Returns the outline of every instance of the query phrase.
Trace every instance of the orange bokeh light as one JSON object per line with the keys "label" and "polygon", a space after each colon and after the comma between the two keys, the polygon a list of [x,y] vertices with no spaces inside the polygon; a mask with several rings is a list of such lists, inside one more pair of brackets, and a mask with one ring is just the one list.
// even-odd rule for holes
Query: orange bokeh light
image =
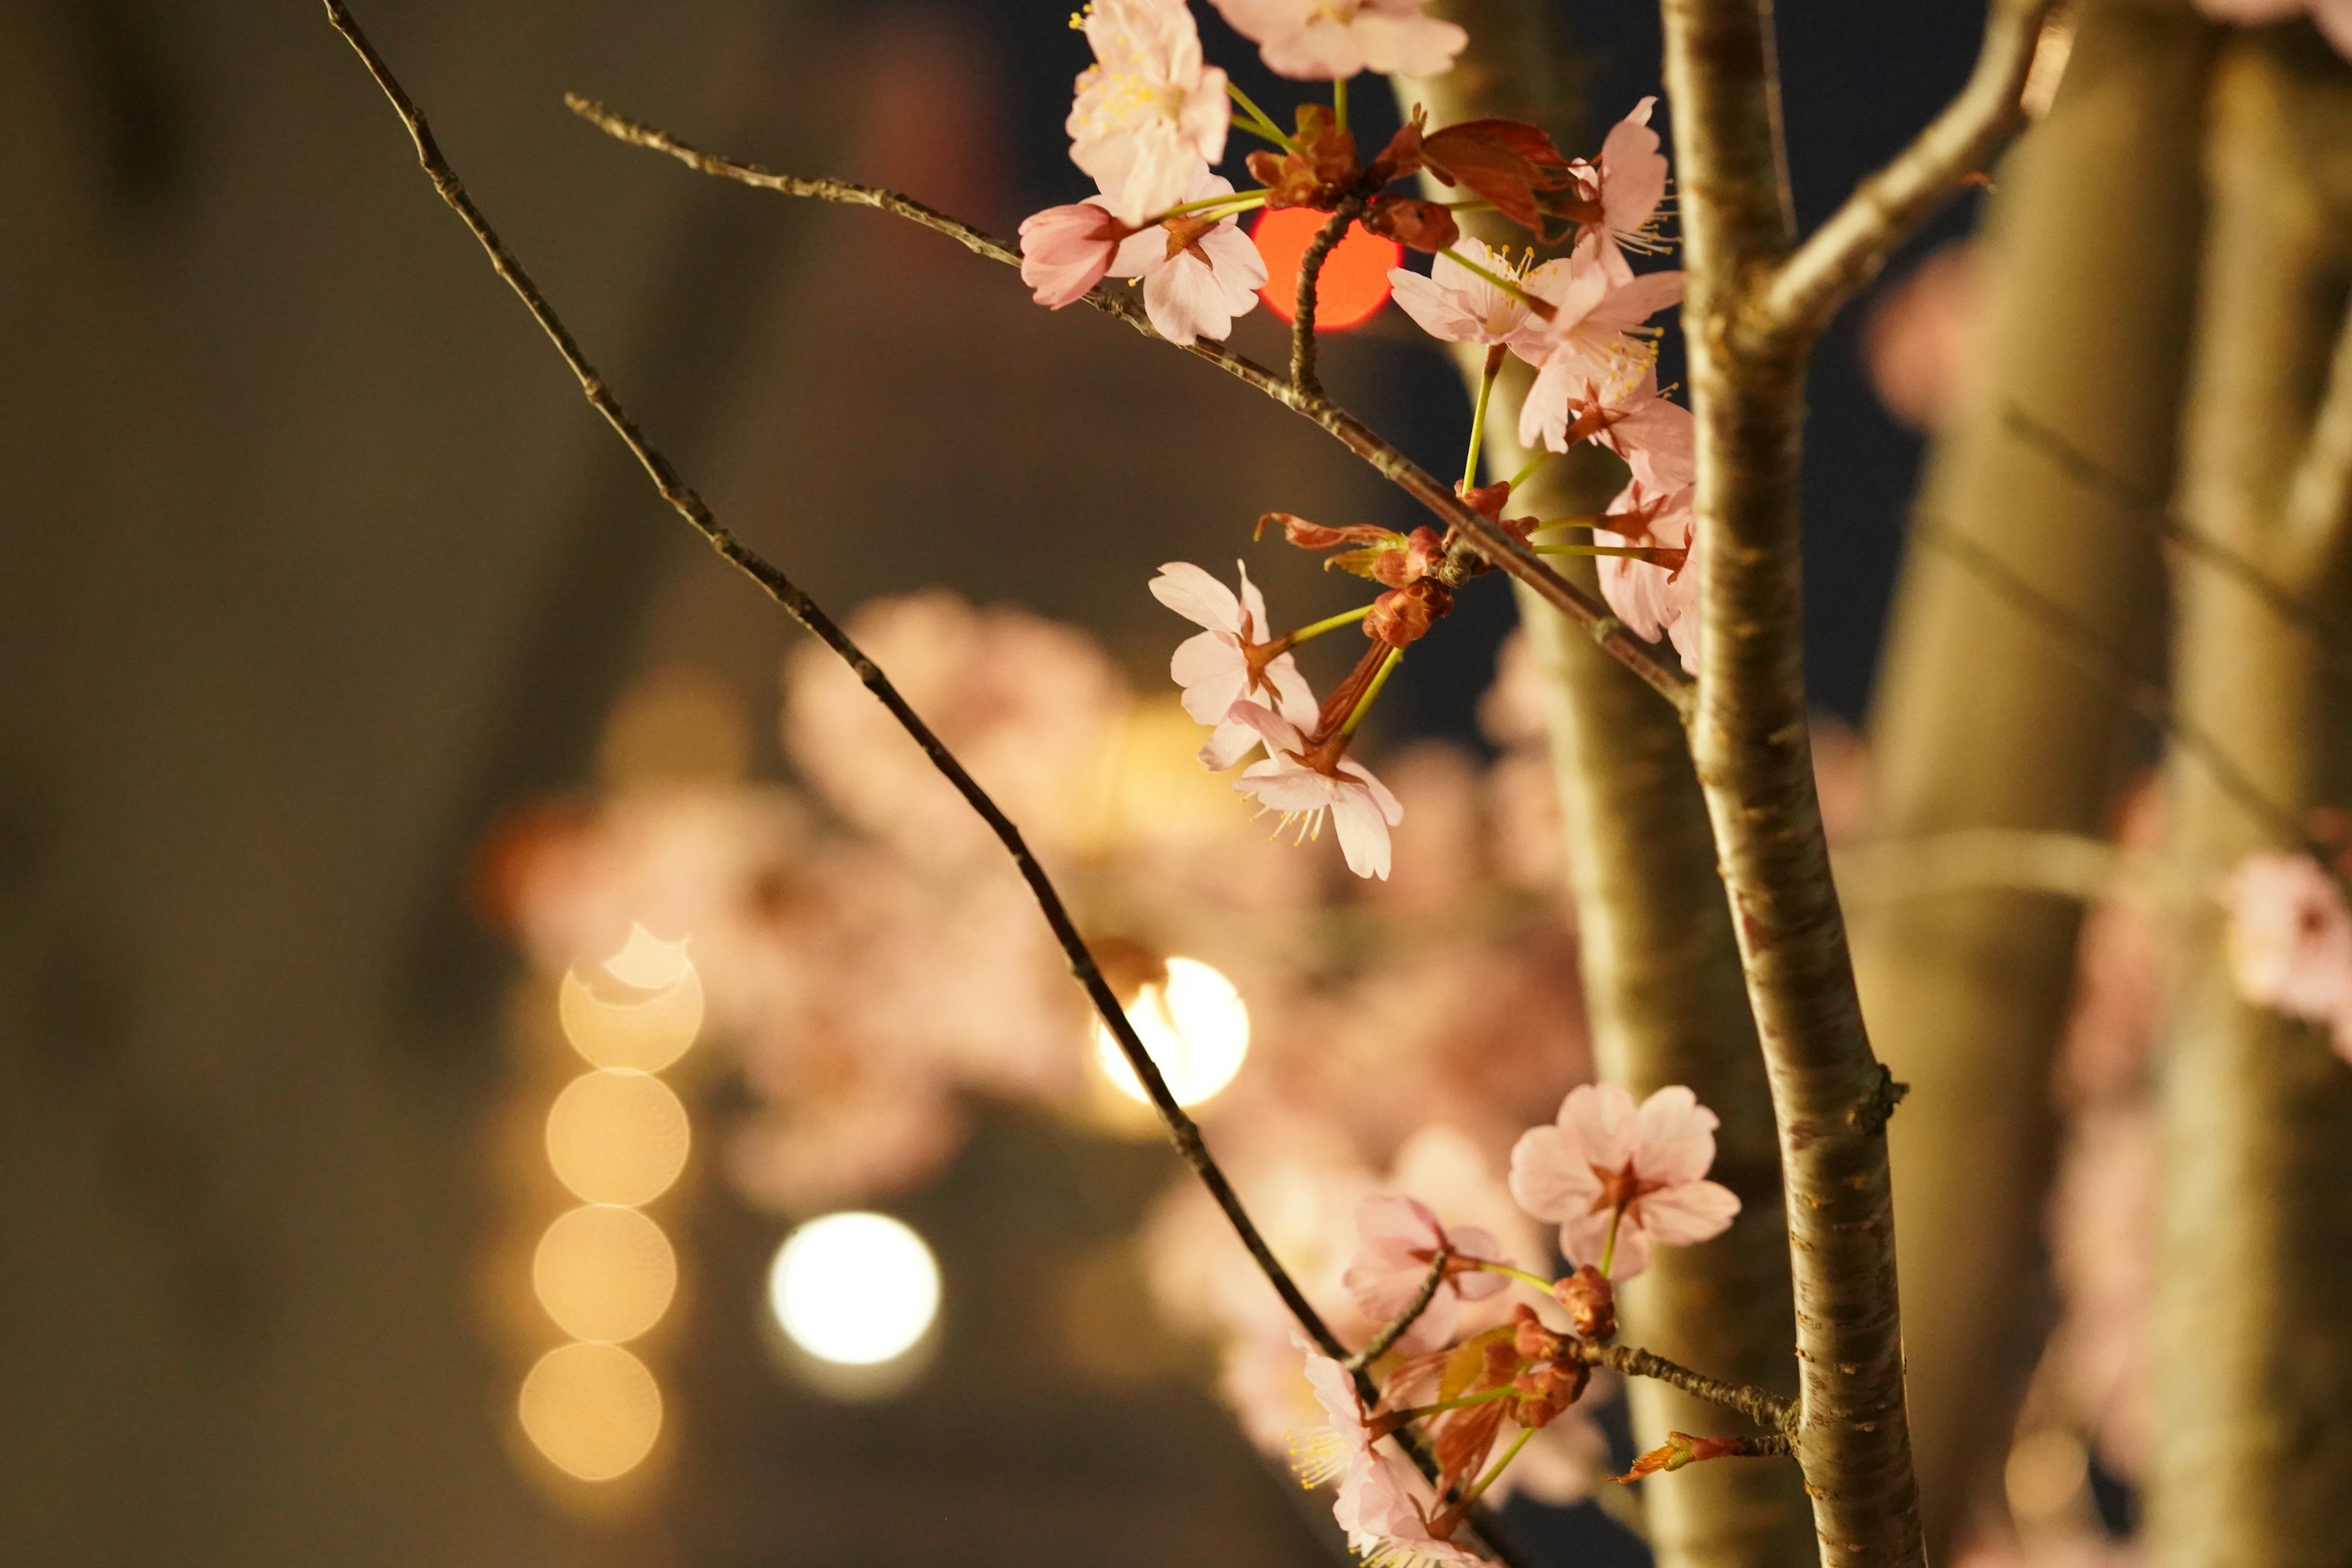
{"label": "orange bokeh light", "polygon": [[[1377,312],[1391,296],[1388,272],[1402,262],[1403,249],[1397,242],[1371,234],[1358,224],[1352,225],[1328,255],[1318,279],[1317,329],[1340,329],[1359,324]],[[1269,308],[1285,321],[1294,319],[1299,263],[1307,246],[1330,216],[1310,208],[1294,207],[1264,211],[1251,233],[1267,268],[1268,282],[1260,291]]]}

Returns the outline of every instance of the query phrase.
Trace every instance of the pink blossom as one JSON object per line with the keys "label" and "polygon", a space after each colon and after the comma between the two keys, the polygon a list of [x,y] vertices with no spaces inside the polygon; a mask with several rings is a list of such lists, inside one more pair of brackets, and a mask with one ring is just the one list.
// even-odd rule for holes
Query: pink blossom
{"label": "pink blossom", "polygon": [[1359,763],[1343,757],[1325,769],[1308,765],[1303,759],[1309,751],[1307,737],[1286,719],[1252,701],[1235,702],[1229,716],[1253,728],[1265,742],[1268,756],[1243,772],[1234,788],[1259,800],[1263,807],[1281,813],[1285,827],[1296,823],[1299,838],[1318,836],[1326,812],[1332,816],[1348,868],[1359,877],[1387,879],[1391,862],[1390,827],[1402,823],[1402,807],[1381,782]]}
{"label": "pink blossom", "polygon": [[1696,612],[1699,581],[1698,552],[1693,542],[1693,491],[1686,487],[1662,494],[1651,492],[1635,478],[1612,503],[1606,515],[1627,520],[1622,531],[1595,529],[1593,542],[1606,546],[1646,545],[1689,552],[1683,561],[1673,564],[1622,556],[1602,556],[1597,565],[1603,597],[1619,618],[1637,635],[1652,642],[1669,635],[1686,670],[1696,673],[1700,620]]}
{"label": "pink blossom", "polygon": [[1589,252],[1579,252],[1565,270],[1528,278],[1529,291],[1555,306],[1554,317],[1514,340],[1513,351],[1541,368],[1522,405],[1519,436],[1523,445],[1532,447],[1539,439],[1553,451],[1564,451],[1577,434],[1570,421],[1578,412],[1639,403],[1644,387],[1654,388],[1655,342],[1640,331],[1652,314],[1681,300],[1684,276],[1676,269],[1618,277]]}
{"label": "pink blossom", "polygon": [[1239,562],[1239,597],[1205,571],[1188,563],[1163,563],[1150,587],[1154,596],[1169,608],[1207,629],[1180,644],[1171,661],[1171,676],[1183,690],[1183,708],[1196,721],[1213,727],[1212,736],[1200,753],[1202,763],[1215,772],[1231,767],[1259,742],[1256,731],[1229,716],[1234,705],[1246,697],[1270,697],[1282,716],[1299,726],[1314,723],[1318,704],[1292,654],[1285,652],[1260,663],[1252,651],[1271,640],[1263,596]]}
{"label": "pink blossom", "polygon": [[1557,259],[1528,271],[1475,238],[1464,237],[1454,249],[1490,272],[1517,280],[1521,293],[1512,294],[1446,254],[1436,257],[1427,276],[1400,266],[1389,273],[1395,302],[1423,330],[1442,341],[1491,345],[1533,340],[1542,330],[1523,296],[1568,273],[1570,263]]}
{"label": "pink blossom", "polygon": [[1736,1194],[1704,1177],[1714,1158],[1717,1119],[1684,1085],[1660,1089],[1638,1108],[1622,1085],[1603,1084],[1573,1089],[1560,1106],[1556,1124],[1528,1130],[1512,1151],[1510,1184],[1514,1195],[1530,1215],[1560,1224],[1561,1251],[1576,1264],[1599,1263],[1614,1231],[1613,1278],[1627,1279],[1646,1268],[1652,1244],[1687,1245],[1711,1238],[1727,1228],[1741,1206]]}
{"label": "pink blossom", "polygon": [[2246,1000],[2310,1022],[2329,1025],[2337,1051],[2352,1058],[2352,911],[2337,881],[2309,858],[2278,853],[2250,856],[2232,875],[2225,897],[2230,908],[2229,958],[2237,990]]}
{"label": "pink blossom", "polygon": [[1294,1467],[1306,1485],[1318,1485],[1341,1474],[1367,1457],[1373,1440],[1360,1396],[1351,1375],[1339,1362],[1318,1352],[1294,1329],[1288,1338],[1304,1359],[1304,1375],[1326,1419],[1323,1426],[1292,1436]]}
{"label": "pink blossom", "polygon": [[[1220,341],[1229,334],[1234,320],[1253,309],[1267,276],[1263,257],[1233,216],[1213,222],[1183,216],[1139,231],[1123,242],[1109,270],[1117,275],[1142,279],[1145,308],[1155,330],[1174,343],[1189,345],[1202,336]],[[1187,203],[1234,192],[1230,182],[1201,169],[1182,195]]]}
{"label": "pink blossom", "polygon": [[1265,64],[1277,74],[1297,79],[1345,79],[1364,71],[1426,78],[1444,74],[1467,43],[1467,34],[1459,26],[1423,15],[1426,0],[1213,0],[1232,27],[1260,46]]}
{"label": "pink blossom", "polygon": [[[1402,1315],[1421,1294],[1439,1247],[1446,1247],[1454,1258],[1502,1261],[1498,1242],[1490,1232],[1471,1226],[1449,1231],[1427,1205],[1410,1196],[1381,1194],[1365,1199],[1355,1215],[1360,1244],[1344,1277],[1345,1287],[1360,1310],[1374,1321],[1388,1322]],[[1414,1342],[1407,1352],[1438,1349],[1451,1341],[1463,1301],[1479,1300],[1502,1290],[1507,1282],[1502,1275],[1472,1269],[1455,1270],[1450,1263],[1447,1275],[1404,1337]]]}
{"label": "pink blossom", "polygon": [[1983,288],[1973,243],[1961,241],[1940,248],[1879,296],[1862,331],[1863,355],[1874,390],[1895,420],[1916,431],[1937,429],[1960,406],[1980,372]]}
{"label": "pink blossom", "polygon": [[1074,163],[1100,184],[1112,212],[1129,226],[1139,225],[1178,203],[1201,169],[1222,159],[1231,110],[1224,71],[1204,65],[1196,26],[1185,0],[1096,0],[1087,10],[1083,27],[1097,61],[1077,79],[1075,102],[1066,121]]}
{"label": "pink blossom", "polygon": [[1660,151],[1660,137],[1648,122],[1657,99],[1646,96],[1608,133],[1596,163],[1581,168],[1589,199],[1599,207],[1598,222],[1590,221],[1578,247],[1594,256],[1611,274],[1622,280],[1633,277],[1622,251],[1625,247],[1647,251],[1657,247],[1650,227],[1667,184],[1668,163]]}
{"label": "pink blossom", "polygon": [[1672,491],[1692,484],[1696,476],[1695,420],[1689,410],[1658,395],[1653,372],[1622,404],[1606,411],[1604,426],[1594,438],[1625,460],[1634,478],[1654,491]]}
{"label": "pink blossom", "polygon": [[1020,225],[1023,282],[1033,288],[1036,303],[1058,310],[1082,298],[1104,279],[1131,229],[1110,214],[1106,199],[1098,195],[1080,204],[1050,207],[1029,216]]}
{"label": "pink blossom", "polygon": [[1348,1534],[1350,1549],[1371,1568],[1418,1568],[1424,1563],[1447,1568],[1484,1568],[1484,1559],[1462,1546],[1433,1535],[1427,1517],[1431,1496],[1427,1483],[1402,1455],[1373,1448],[1349,1466],[1342,1480],[1333,1516]]}

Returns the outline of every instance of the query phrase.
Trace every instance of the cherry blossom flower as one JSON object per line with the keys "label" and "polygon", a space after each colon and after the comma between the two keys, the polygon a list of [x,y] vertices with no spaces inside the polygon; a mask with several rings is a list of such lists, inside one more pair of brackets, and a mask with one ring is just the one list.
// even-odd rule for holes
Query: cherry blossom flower
{"label": "cherry blossom flower", "polygon": [[1593,542],[1606,546],[1645,545],[1687,552],[1680,562],[1664,563],[1622,556],[1602,556],[1597,563],[1602,595],[1615,615],[1635,634],[1654,643],[1663,635],[1670,637],[1686,670],[1696,673],[1700,620],[1696,611],[1699,582],[1698,552],[1693,542],[1693,491],[1686,487],[1661,494],[1649,491],[1637,477],[1612,503],[1606,515],[1627,520],[1622,530],[1594,529]]}
{"label": "cherry blossom flower", "polygon": [[1564,279],[1570,264],[1556,259],[1528,270],[1476,239],[1465,237],[1454,248],[1481,268],[1517,281],[1521,294],[1510,293],[1447,254],[1436,256],[1427,277],[1402,266],[1391,270],[1389,276],[1395,302],[1427,332],[1442,341],[1491,345],[1532,341],[1542,330],[1523,296]]}
{"label": "cherry blossom flower", "polygon": [[1277,74],[1297,79],[1345,79],[1364,71],[1426,78],[1444,74],[1467,43],[1467,33],[1456,25],[1423,15],[1426,0],[1213,0],[1232,27],[1260,46],[1265,64]]}
{"label": "cherry blossom flower", "polygon": [[1512,345],[1514,352],[1541,368],[1521,407],[1521,444],[1531,447],[1539,439],[1553,451],[1564,451],[1580,433],[1570,426],[1573,412],[1639,404],[1645,387],[1654,389],[1655,342],[1638,331],[1650,316],[1682,299],[1683,275],[1673,268],[1619,279],[1590,253],[1578,253],[1565,271],[1528,278],[1529,291],[1555,306],[1555,315],[1539,328],[1522,332]]}
{"label": "cherry blossom flower", "polygon": [[1024,219],[1018,229],[1023,255],[1022,278],[1034,290],[1036,303],[1057,310],[1085,296],[1108,274],[1131,228],[1110,213],[1107,199],[1098,195],[1078,204],[1046,208]]}
{"label": "cherry blossom flower", "polygon": [[1696,424],[1690,411],[1657,394],[1654,371],[1623,403],[1606,411],[1595,440],[1624,458],[1634,478],[1653,491],[1672,491],[1692,484],[1696,478]]}
{"label": "cherry blossom flower", "polygon": [[1261,651],[1272,644],[1263,596],[1239,562],[1239,596],[1201,568],[1185,562],[1164,563],[1149,587],[1161,604],[1206,629],[1179,646],[1171,661],[1171,676],[1183,690],[1183,708],[1194,720],[1213,729],[1200,755],[1202,763],[1215,772],[1234,766],[1258,741],[1256,731],[1229,716],[1234,705],[1246,697],[1268,696],[1281,715],[1297,726],[1312,725],[1318,713],[1316,700],[1292,654],[1286,651],[1265,658]]}
{"label": "cherry blossom flower", "polygon": [[1962,241],[1940,248],[1881,293],[1863,328],[1862,349],[1872,386],[1891,416],[1908,428],[1926,432],[1939,427],[1962,405],[1982,374],[1983,270],[1972,242]]}
{"label": "cherry blossom flower", "polygon": [[1637,1107],[1622,1085],[1603,1084],[1573,1089],[1561,1104],[1556,1124],[1528,1130],[1512,1151],[1510,1184],[1514,1195],[1530,1215],[1560,1224],[1561,1250],[1574,1263],[1598,1262],[1613,1248],[1608,1269],[1613,1279],[1628,1278],[1645,1269],[1653,1244],[1686,1245],[1708,1239],[1727,1228],[1741,1206],[1736,1194],[1704,1177],[1714,1158],[1717,1119],[1684,1085],[1664,1087]]}
{"label": "cherry blossom flower", "polygon": [[1112,213],[1132,226],[1175,205],[1203,167],[1222,160],[1231,111],[1224,71],[1203,64],[1197,26],[1184,0],[1096,0],[1087,10],[1083,27],[1097,61],[1077,79],[1076,99],[1065,128],[1073,140],[1072,160],[1101,186]]}
{"label": "cherry blossom flower", "polygon": [[1325,1416],[1324,1426],[1292,1435],[1293,1465],[1303,1482],[1313,1487],[1340,1475],[1368,1456],[1374,1438],[1352,1375],[1336,1361],[1320,1353],[1294,1329],[1288,1338],[1304,1361],[1304,1375]]}
{"label": "cherry blossom flower", "polygon": [[[1355,1216],[1360,1245],[1343,1279],[1346,1288],[1360,1311],[1383,1323],[1401,1316],[1421,1294],[1439,1247],[1447,1248],[1453,1259],[1502,1261],[1499,1245],[1492,1233],[1471,1226],[1449,1231],[1424,1203],[1402,1194],[1381,1194],[1366,1198]],[[1504,1289],[1508,1282],[1499,1274],[1457,1268],[1449,1260],[1448,1272],[1426,1308],[1399,1342],[1411,1353],[1437,1349],[1451,1340],[1464,1301],[1484,1299]]]}
{"label": "cherry blossom flower", "polygon": [[1660,150],[1660,135],[1649,125],[1656,97],[1645,97],[1609,132],[1596,162],[1577,168],[1588,205],[1596,209],[1587,219],[1578,247],[1595,258],[1611,276],[1623,282],[1634,276],[1622,251],[1627,247],[1648,251],[1657,245],[1651,236],[1651,225],[1665,192],[1669,164]]}
{"label": "cherry blossom flower", "polygon": [[1453,1542],[1437,1538],[1432,1531],[1427,1514],[1429,1492],[1426,1482],[1402,1456],[1376,1448],[1349,1468],[1334,1507],[1334,1517],[1348,1534],[1350,1548],[1369,1568],[1420,1568],[1423,1564],[1451,1568],[1485,1568],[1485,1559]]}
{"label": "cherry blossom flower", "polygon": [[1229,716],[1255,729],[1266,746],[1267,757],[1244,771],[1234,785],[1237,791],[1256,797],[1265,808],[1281,813],[1285,827],[1296,823],[1299,838],[1318,836],[1326,812],[1331,815],[1349,868],[1360,878],[1386,879],[1391,865],[1390,827],[1402,823],[1402,808],[1387,788],[1362,765],[1342,756],[1326,771],[1304,761],[1310,750],[1307,736],[1291,721],[1258,704],[1244,700],[1234,704]]}
{"label": "cherry blossom flower", "polygon": [[2266,852],[2247,858],[2233,874],[2225,894],[2231,915],[2228,948],[2231,973],[2240,994],[2246,1000],[2310,1022],[2328,1025],[2337,1051],[2352,1058],[2352,911],[2337,881],[2308,857]]}
{"label": "cherry blossom flower", "polygon": [[[1222,340],[1230,332],[1233,321],[1254,308],[1267,275],[1263,257],[1233,216],[1217,220],[1181,216],[1139,231],[1123,242],[1109,269],[1113,274],[1142,279],[1145,308],[1155,330],[1171,342],[1188,346],[1201,337]],[[1234,192],[1230,182],[1201,169],[1181,194],[1187,203]]]}

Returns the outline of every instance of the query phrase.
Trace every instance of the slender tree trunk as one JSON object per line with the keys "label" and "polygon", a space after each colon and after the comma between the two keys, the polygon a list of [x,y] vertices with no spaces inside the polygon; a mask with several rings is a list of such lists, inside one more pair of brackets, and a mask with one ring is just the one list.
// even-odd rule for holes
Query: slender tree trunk
{"label": "slender tree trunk", "polygon": [[1884,1127],[1895,1096],[1864,1032],[1814,789],[1802,663],[1797,485],[1807,333],[1759,329],[1759,294],[1792,246],[1769,7],[1756,0],[1666,0],[1666,72],[1689,287],[1684,314],[1697,439],[1699,565],[1705,643],[1691,745],[1710,814],[1773,1098],[1787,1190],[1801,1405],[1795,1446],[1811,1494],[1822,1561],[1832,1568],[1917,1564],[1923,1560],[1905,1407],[1891,1189]]}
{"label": "slender tree trunk", "polygon": [[[1548,605],[1521,595],[1520,612],[1543,671],[1552,751],[1559,783],[1584,986],[1600,1072],[1640,1096],[1670,1083],[1687,1083],[1722,1118],[1715,1177],[1741,1195],[1742,1217],[1725,1236],[1696,1248],[1659,1248],[1647,1273],[1628,1283],[1620,1299],[1626,1338],[1715,1376],[1795,1394],[1787,1239],[1771,1107],[1703,801],[1678,716]],[[1660,1568],[1765,1568],[1813,1559],[1810,1510],[1795,1466],[1742,1462],[1695,1467],[1645,1490],[1648,1539]],[[1398,82],[1401,104],[1428,103],[1435,123],[1502,114],[1542,123],[1570,150],[1595,140],[1565,90],[1542,7],[1524,0],[1455,0],[1431,7],[1466,26],[1472,46],[1454,71],[1435,82]],[[1673,1430],[1750,1436],[1747,1423],[1658,1383],[1637,1379],[1628,1389],[1638,1444],[1653,1447]],[[1560,460],[1517,493],[1513,514],[1559,515],[1599,510],[1621,481],[1601,463]],[[1528,457],[1511,437],[1528,374],[1514,362],[1497,390],[1486,439],[1489,477],[1514,473]],[[1475,346],[1457,357],[1474,390],[1486,357]],[[1571,563],[1569,575],[1598,591],[1589,563]]]}
{"label": "slender tree trunk", "polygon": [[[2160,1409],[2148,1531],[2158,1563],[2189,1568],[2336,1564],[2352,1539],[2352,1072],[2318,1030],[2236,1000],[2221,960],[2219,920],[2207,909],[2185,932],[2194,968],[2165,1066],[2166,1189],[2156,1356]],[[2347,586],[2347,466],[2352,466],[2352,331],[2336,333],[2352,284],[2352,70],[2301,26],[2230,37],[2215,71],[2204,164],[2210,209],[2183,490],[2188,522],[2253,560],[2292,593],[2339,614]],[[2175,680],[2182,720],[2207,730],[2268,797],[2293,814],[2352,799],[2347,693],[2321,674],[2313,638],[2226,576],[2192,572],[2183,576]],[[2219,788],[2194,758],[2178,756],[2169,777],[2180,868],[2208,886],[2251,850],[2278,847],[2278,833]]]}
{"label": "slender tree trunk", "polygon": [[[2125,695],[1934,539],[1954,535],[2003,563],[2110,644],[2154,658],[2165,595],[2152,519],[2133,513],[2019,432],[2010,410],[2030,416],[2121,480],[2156,497],[2169,489],[2195,272],[2199,195],[2191,181],[2210,34],[2180,0],[2090,0],[2053,109],[2000,170],[1990,229],[1980,247],[1984,363],[1954,421],[1937,439],[1876,690],[1871,737],[1879,785],[1877,832],[1893,843],[1979,827],[2098,833],[2113,805],[2130,729]],[[2070,1006],[2079,906],[2042,893],[1975,890],[1941,893],[1855,914],[1856,966],[1874,1040],[1910,1093],[1890,1130],[1896,1173],[1913,1434],[1930,1557],[1951,1548],[1979,1483],[1998,1472],[2039,1324],[2027,1321],[2053,1141],[2049,1058]]]}

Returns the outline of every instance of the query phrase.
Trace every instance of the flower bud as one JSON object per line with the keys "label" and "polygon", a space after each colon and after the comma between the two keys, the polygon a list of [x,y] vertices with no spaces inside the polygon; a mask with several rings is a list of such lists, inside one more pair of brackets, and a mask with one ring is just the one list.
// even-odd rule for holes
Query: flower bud
{"label": "flower bud", "polygon": [[1617,1327],[1612,1282],[1590,1263],[1554,1283],[1554,1297],[1570,1314],[1572,1327],[1579,1337],[1596,1344],[1613,1337]]}
{"label": "flower bud", "polygon": [[1546,1327],[1528,1306],[1518,1304],[1514,1307],[1514,1348],[1521,1358],[1530,1361],[1548,1363],[1557,1359],[1564,1347],[1559,1336]]}

